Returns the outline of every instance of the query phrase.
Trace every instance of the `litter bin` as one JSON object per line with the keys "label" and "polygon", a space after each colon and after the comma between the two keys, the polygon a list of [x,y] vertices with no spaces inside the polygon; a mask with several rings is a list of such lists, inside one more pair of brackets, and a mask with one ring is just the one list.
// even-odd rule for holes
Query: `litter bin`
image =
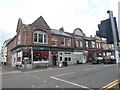
{"label": "litter bin", "polygon": [[79,60],[78,59],[77,64],[79,64]]}

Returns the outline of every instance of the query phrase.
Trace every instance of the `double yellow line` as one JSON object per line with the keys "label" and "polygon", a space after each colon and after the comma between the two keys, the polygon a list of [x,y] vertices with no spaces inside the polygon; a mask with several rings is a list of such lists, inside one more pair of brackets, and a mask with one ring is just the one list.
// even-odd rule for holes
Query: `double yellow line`
{"label": "double yellow line", "polygon": [[119,74],[120,72],[120,67],[118,70]]}
{"label": "double yellow line", "polygon": [[118,80],[116,80],[106,85],[100,89],[98,90],[108,90],[118,84]]}

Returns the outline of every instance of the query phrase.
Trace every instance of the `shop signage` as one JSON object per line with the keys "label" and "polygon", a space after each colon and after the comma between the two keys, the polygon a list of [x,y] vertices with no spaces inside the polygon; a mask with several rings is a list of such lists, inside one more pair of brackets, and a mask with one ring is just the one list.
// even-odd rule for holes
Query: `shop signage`
{"label": "shop signage", "polygon": [[54,37],[53,36],[52,41],[58,41],[58,38]]}

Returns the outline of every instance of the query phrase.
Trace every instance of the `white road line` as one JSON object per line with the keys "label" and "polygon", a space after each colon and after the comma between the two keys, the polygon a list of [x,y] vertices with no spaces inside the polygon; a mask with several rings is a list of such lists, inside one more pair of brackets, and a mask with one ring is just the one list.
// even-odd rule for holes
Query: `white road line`
{"label": "white road line", "polygon": [[111,65],[103,65],[103,67],[109,66],[113,66]]}
{"label": "white road line", "polygon": [[36,79],[42,79],[40,78],[29,74],[27,75]]}
{"label": "white road line", "polygon": [[71,73],[66,73],[57,75],[53,76],[55,77],[63,76],[73,74],[76,72],[69,72]]}
{"label": "white road line", "polygon": [[50,77],[50,78],[60,81],[74,85],[78,87],[83,88],[90,90],[94,90],[92,89],[91,89],[88,87],[81,85],[68,81],[61,79],[51,76]]}
{"label": "white road line", "polygon": [[83,71],[85,71],[94,70],[98,67],[94,67],[92,68],[88,68]]}

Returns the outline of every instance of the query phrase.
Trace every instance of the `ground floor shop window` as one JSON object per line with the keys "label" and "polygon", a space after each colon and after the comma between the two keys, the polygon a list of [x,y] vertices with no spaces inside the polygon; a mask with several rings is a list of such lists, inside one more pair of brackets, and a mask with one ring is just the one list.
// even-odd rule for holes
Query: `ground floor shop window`
{"label": "ground floor shop window", "polygon": [[31,56],[31,52],[23,52],[23,58],[22,63],[31,64],[32,62]]}
{"label": "ground floor shop window", "polygon": [[47,61],[48,59],[48,52],[46,51],[34,51],[33,57],[33,61]]}
{"label": "ground floor shop window", "polygon": [[40,52],[36,52],[38,53],[34,53],[33,56],[33,61],[41,61],[41,57]]}
{"label": "ground floor shop window", "polygon": [[65,61],[71,61],[71,57],[65,57]]}
{"label": "ground floor shop window", "polygon": [[17,62],[21,62],[22,52],[20,51],[18,52],[17,53]]}

